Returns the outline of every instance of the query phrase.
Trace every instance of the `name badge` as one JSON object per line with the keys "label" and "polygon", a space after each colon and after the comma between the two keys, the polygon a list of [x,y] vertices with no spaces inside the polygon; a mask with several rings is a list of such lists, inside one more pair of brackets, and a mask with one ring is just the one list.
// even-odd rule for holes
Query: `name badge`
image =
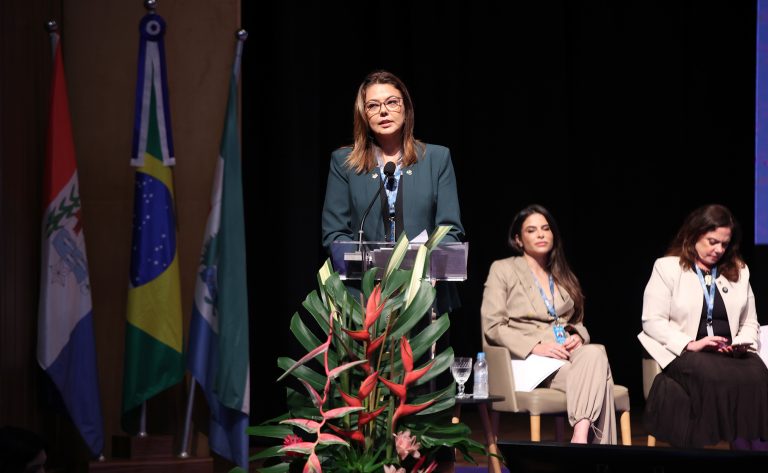
{"label": "name badge", "polygon": [[556,323],[553,327],[554,335],[556,340],[558,344],[563,345],[565,342],[567,337],[563,326],[559,324]]}

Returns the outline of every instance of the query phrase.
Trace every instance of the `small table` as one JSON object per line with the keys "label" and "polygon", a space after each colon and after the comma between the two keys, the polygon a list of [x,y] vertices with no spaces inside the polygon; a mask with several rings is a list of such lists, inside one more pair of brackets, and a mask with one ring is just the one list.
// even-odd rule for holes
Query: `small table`
{"label": "small table", "polygon": [[455,398],[455,408],[454,412],[453,423],[458,423],[460,419],[461,405],[477,405],[480,415],[486,440],[487,449],[490,454],[488,463],[490,472],[495,473],[501,473],[501,465],[498,457],[493,455],[499,454],[495,435],[492,428],[489,413],[489,407],[491,403],[504,401],[506,397],[498,395],[490,395],[484,398],[476,398],[470,395],[469,397]]}

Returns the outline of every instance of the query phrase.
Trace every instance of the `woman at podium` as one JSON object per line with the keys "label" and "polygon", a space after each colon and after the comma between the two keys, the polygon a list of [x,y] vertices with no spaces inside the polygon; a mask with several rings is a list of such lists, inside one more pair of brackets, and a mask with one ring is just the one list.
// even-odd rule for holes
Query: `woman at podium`
{"label": "woman at podium", "polygon": [[452,229],[443,241],[461,242],[465,232],[461,223],[455,176],[449,150],[442,146],[422,143],[414,138],[414,109],[408,90],[399,78],[387,71],[377,71],[368,75],[359,87],[354,106],[354,143],[332,153],[322,217],[322,243],[330,254],[332,242],[339,240],[395,241],[404,230],[410,240],[425,230],[429,235],[439,225],[451,225]]}

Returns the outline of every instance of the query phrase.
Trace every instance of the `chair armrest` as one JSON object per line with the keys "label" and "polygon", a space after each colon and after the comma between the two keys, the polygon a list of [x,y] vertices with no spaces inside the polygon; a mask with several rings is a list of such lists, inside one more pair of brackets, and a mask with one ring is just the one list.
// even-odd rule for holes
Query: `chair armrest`
{"label": "chair armrest", "polygon": [[663,371],[657,361],[651,358],[642,358],[642,365],[643,387],[644,400],[647,399],[649,393],[655,377]]}
{"label": "chair armrest", "polygon": [[494,395],[500,395],[505,397],[504,401],[493,403],[493,410],[508,412],[519,412],[515,392],[515,385],[510,356],[508,349],[504,347],[486,345],[484,348],[489,369],[489,394]]}

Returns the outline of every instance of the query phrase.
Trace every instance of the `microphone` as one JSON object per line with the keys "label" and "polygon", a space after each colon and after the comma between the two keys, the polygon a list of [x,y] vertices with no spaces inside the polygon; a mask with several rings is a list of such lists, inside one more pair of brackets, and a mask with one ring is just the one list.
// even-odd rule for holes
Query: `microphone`
{"label": "microphone", "polygon": [[394,174],[396,169],[396,165],[392,162],[387,162],[384,167],[383,172],[386,177],[386,186],[388,190],[391,190],[394,184]]}
{"label": "microphone", "polygon": [[[377,190],[365,211],[362,217],[360,226],[359,231],[359,241],[358,239],[359,246],[359,250],[362,255],[362,246],[364,231],[363,229],[365,220],[373,206],[379,196],[380,192],[381,191]],[[383,172],[387,179],[388,186],[392,181],[394,177],[396,166],[393,162],[387,162],[384,167]]]}

